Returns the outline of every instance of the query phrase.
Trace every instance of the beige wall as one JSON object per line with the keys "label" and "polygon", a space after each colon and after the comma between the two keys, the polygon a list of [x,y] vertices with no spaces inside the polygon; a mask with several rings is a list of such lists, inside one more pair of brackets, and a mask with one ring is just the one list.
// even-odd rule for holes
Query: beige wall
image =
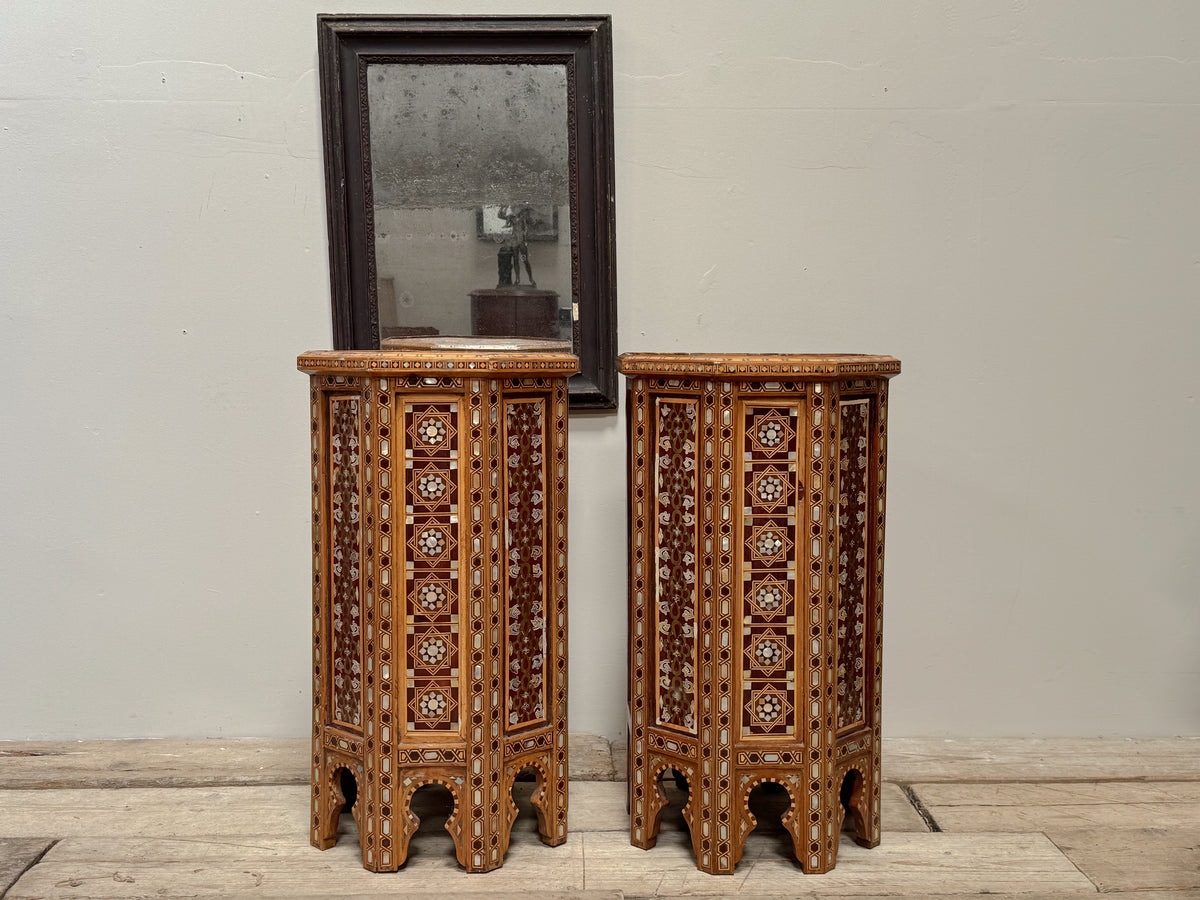
{"label": "beige wall", "polygon": [[[897,354],[906,368],[893,384],[885,707],[889,734],[1159,735],[1200,733],[1197,348],[1200,325],[1200,6],[1190,2],[748,3],[621,3],[608,6],[614,17],[620,342],[623,350],[849,350]],[[0,353],[7,396],[0,408],[3,514],[0,518],[0,738],[183,735],[300,735],[308,731],[309,633],[306,388],[295,354],[331,343],[314,17],[326,4],[17,2],[5,4],[0,39]],[[616,735],[624,725],[624,536],[622,417],[578,416],[571,428],[571,727]],[[437,12],[597,12],[594,3],[445,3]],[[354,11],[404,12],[405,3],[354,2]]]}

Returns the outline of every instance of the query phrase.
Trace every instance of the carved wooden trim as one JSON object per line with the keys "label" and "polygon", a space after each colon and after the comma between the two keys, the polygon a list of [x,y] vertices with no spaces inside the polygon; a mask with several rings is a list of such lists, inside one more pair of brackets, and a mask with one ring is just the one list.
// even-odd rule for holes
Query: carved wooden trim
{"label": "carved wooden trim", "polygon": [[657,375],[728,376],[742,380],[761,381],[763,376],[776,374],[809,380],[817,380],[833,376],[860,375],[875,377],[890,377],[900,373],[900,361],[888,356],[856,355],[812,355],[674,354],[624,353],[618,357],[619,370],[626,375]]}
{"label": "carved wooden trim", "polygon": [[542,372],[564,377],[578,370],[578,359],[567,353],[539,353],[533,356],[514,357],[498,353],[488,354],[474,354],[463,352],[415,353],[404,351],[381,352],[365,351],[309,351],[298,358],[298,369],[309,374],[321,373],[341,375],[359,375],[365,373],[401,373],[414,370],[431,376],[454,375],[469,377],[471,373]]}

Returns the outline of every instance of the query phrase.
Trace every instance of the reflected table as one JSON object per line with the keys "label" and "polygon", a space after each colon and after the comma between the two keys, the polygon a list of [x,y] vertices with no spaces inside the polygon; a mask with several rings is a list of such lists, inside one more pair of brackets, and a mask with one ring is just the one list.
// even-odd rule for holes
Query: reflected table
{"label": "reflected table", "polygon": [[880,710],[887,380],[901,371],[892,357],[844,355],[699,355],[631,353],[620,356],[620,370],[627,376],[630,515],[629,782],[632,844],[653,848],[667,799],[662,779],[687,781],[688,799],[684,809],[698,868],[713,874],[732,874],[755,822],[749,795],[766,782],[781,786],[791,799],[782,819],[805,872],[820,873],[834,868],[842,820],[849,814],[859,843],[873,848],[880,835]]}
{"label": "reflected table", "polygon": [[502,865],[516,811],[510,790],[519,773],[530,770],[538,783],[533,798],[542,842],[555,846],[565,841],[567,811],[566,674],[567,382],[578,362],[558,341],[421,339],[386,341],[382,351],[309,352],[297,364],[310,378],[313,545],[313,726],[311,843],[324,850],[336,841],[339,814],[352,803],[365,869],[393,871],[404,863],[418,822],[409,807],[417,789],[438,784],[454,798],[445,826],[455,840],[458,862],[470,872],[485,872]]}
{"label": "reflected table", "polygon": [[470,291],[472,335],[518,335],[536,338],[554,338],[558,335],[559,296],[556,292],[527,287],[482,289]]}

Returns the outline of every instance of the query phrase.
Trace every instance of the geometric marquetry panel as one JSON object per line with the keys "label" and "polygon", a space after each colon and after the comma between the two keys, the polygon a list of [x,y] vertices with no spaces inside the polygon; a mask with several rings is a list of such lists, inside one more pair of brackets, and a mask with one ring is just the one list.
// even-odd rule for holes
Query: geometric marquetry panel
{"label": "geometric marquetry panel", "polygon": [[539,399],[522,400],[505,403],[505,521],[508,613],[506,627],[505,655],[507,718],[509,728],[522,728],[545,718],[545,662],[547,649],[545,539],[546,488],[544,403]]}
{"label": "geometric marquetry panel", "polygon": [[857,843],[876,846],[880,829],[880,711],[883,545],[888,381],[901,367],[892,357],[840,355],[633,354],[618,358],[628,382],[629,590],[629,798],[631,843],[646,850],[654,846],[667,797],[659,782],[672,777],[688,782],[684,812],[698,869],[715,875],[732,873],[756,820],[750,812],[749,795],[767,781],[788,793],[791,803],[781,820],[804,872],[822,873],[834,867],[843,819],[851,819]]}
{"label": "geometric marquetry panel", "polygon": [[[406,544],[404,570],[406,674],[405,720],[407,733],[457,734],[461,729],[461,687],[459,663],[460,622],[459,573],[458,451],[460,444],[460,409],[456,399],[431,399],[403,403],[404,514],[402,519]],[[444,599],[432,608],[427,601],[431,585],[440,585]]]}
{"label": "geometric marquetry panel", "polygon": [[329,399],[329,469],[328,482],[330,494],[328,504],[332,520],[331,549],[331,610],[332,692],[331,719],[355,728],[361,727],[361,689],[362,667],[361,655],[360,578],[361,556],[359,399],[351,397],[337,397]]}
{"label": "geometric marquetry panel", "polygon": [[796,561],[795,533],[798,507],[803,499],[803,481],[797,469],[804,408],[793,401],[783,405],[747,404],[741,408],[742,555],[741,565],[742,581],[747,587],[741,623],[741,702],[740,733],[745,738],[777,738],[795,734],[795,696],[797,676],[795,667],[796,617],[795,599]]}
{"label": "geometric marquetry panel", "polygon": [[554,341],[437,338],[375,351],[312,352],[300,357],[299,368],[310,375],[313,566],[313,722],[310,841],[321,850],[334,845],[353,781],[353,808],[364,868],[393,872],[406,862],[417,821],[411,813],[412,796],[425,785],[437,784],[452,794],[453,808],[446,820],[459,864],[470,872],[488,872],[503,864],[517,810],[511,794],[517,776],[531,773],[538,785],[532,796],[542,842],[555,847],[567,838],[566,668],[567,664],[567,381],[579,362]]}
{"label": "geometric marquetry panel", "polygon": [[657,403],[655,455],[656,534],[654,548],[657,576],[656,628],[657,724],[695,734],[696,729],[695,695],[696,667],[696,573],[699,563],[696,535],[697,509],[697,405],[696,401],[659,399]]}
{"label": "geometric marquetry panel", "polygon": [[838,579],[838,729],[850,728],[864,720],[866,664],[868,533],[867,512],[869,433],[869,403],[866,399],[841,403],[841,429],[840,433],[838,531],[839,560]]}

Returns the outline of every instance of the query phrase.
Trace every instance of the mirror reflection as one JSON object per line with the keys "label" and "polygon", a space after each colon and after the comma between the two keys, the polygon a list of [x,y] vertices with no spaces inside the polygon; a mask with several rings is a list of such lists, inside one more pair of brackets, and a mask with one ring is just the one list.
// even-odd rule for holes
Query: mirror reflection
{"label": "mirror reflection", "polygon": [[561,64],[505,64],[499,65],[388,63],[367,66],[374,229],[374,256],[380,339],[432,335],[499,335],[569,340],[579,353],[573,310],[568,118],[566,66]]}

